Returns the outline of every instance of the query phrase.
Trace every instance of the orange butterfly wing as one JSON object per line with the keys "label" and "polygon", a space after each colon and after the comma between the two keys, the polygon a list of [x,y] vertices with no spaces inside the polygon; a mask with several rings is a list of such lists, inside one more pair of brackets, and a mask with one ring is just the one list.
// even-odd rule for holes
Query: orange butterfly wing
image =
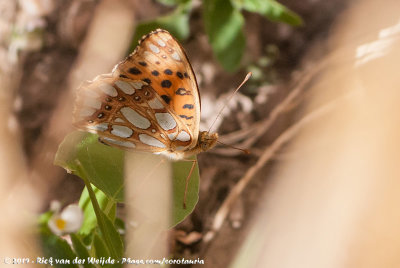
{"label": "orange butterfly wing", "polygon": [[119,75],[126,76],[132,79],[139,79],[149,83],[157,93],[181,119],[182,123],[189,127],[193,136],[193,141],[197,141],[199,131],[200,117],[200,99],[198,87],[195,75],[187,57],[183,49],[167,30],[157,29],[142,38],[135,50],[126,60],[119,64],[116,70]]}
{"label": "orange butterfly wing", "polygon": [[171,154],[188,151],[197,146],[199,132],[200,108],[199,94],[195,75],[182,48],[178,43],[167,31],[158,29],[143,37],[135,51],[122,62],[115,66],[111,74],[97,76],[93,81],[84,84],[78,89],[74,115],[74,125],[81,129],[99,134],[100,138],[104,143],[124,149],[133,149],[143,151],[159,153],[167,152]]}

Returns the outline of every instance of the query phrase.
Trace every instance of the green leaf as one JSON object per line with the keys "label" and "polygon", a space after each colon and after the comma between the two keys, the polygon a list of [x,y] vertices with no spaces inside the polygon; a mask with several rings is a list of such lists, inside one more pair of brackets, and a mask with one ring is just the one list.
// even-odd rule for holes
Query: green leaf
{"label": "green leaf", "polygon": [[207,34],[214,53],[216,57],[223,67],[225,69],[229,71],[235,71],[239,66],[245,47],[245,37],[243,31],[244,19],[240,11],[233,7],[230,1],[224,0],[206,0],[203,2],[204,8],[204,21]]}
{"label": "green leaf", "polygon": [[[67,242],[59,237],[51,233],[48,229],[42,228],[40,235],[42,246],[43,252],[47,259],[52,258],[54,268],[55,267],[78,267],[77,265],[73,264],[73,260],[77,257]],[[62,260],[71,262],[68,264],[64,264],[56,263],[56,259],[61,261]]]}
{"label": "green leaf", "polygon": [[[93,208],[87,188],[84,188],[81,197],[79,201],[79,205],[82,209],[84,214],[84,220],[81,228],[79,231],[79,235],[85,236],[89,234],[97,225],[97,220],[96,215]],[[96,187],[93,187],[93,191],[95,192],[97,201],[98,201],[101,210],[105,212],[108,217],[113,220],[115,219],[116,211],[116,203]]]}
{"label": "green leaf", "polygon": [[88,175],[86,171],[82,165],[77,160],[77,166],[78,172],[82,173],[82,178],[88,191],[89,196],[95,212],[99,229],[104,240],[105,246],[110,254],[108,255],[114,259],[118,259],[122,257],[123,251],[123,245],[122,240],[110,219],[106,215],[102,210],[101,210],[92,187],[88,179]]}
{"label": "green leaf", "polygon": [[111,256],[109,252],[109,247],[107,248],[108,245],[105,242],[102,238],[102,236],[96,233],[94,236],[93,243],[94,252],[96,257],[94,260],[104,257],[107,261],[108,257],[116,262],[114,264],[110,264],[98,265],[95,267],[103,267],[107,268],[109,267],[111,268],[122,267],[122,263],[117,263],[117,261],[120,261],[120,258],[116,258]]}
{"label": "green leaf", "polygon": [[90,257],[88,250],[77,235],[72,233],[70,235],[73,247],[79,258],[80,259],[86,261],[83,263],[83,267],[88,268],[92,268],[95,266],[87,262],[87,258]]}
{"label": "green leaf", "polygon": [[250,12],[258,13],[264,16],[270,20],[274,22],[281,22],[286,23],[293,26],[298,26],[303,24],[301,17],[289,9],[274,0],[232,0],[234,4],[237,8],[246,10]]}
{"label": "green leaf", "polygon": [[93,243],[93,247],[95,252],[95,256],[98,258],[105,257],[109,257],[110,255],[110,253],[106,244],[102,238],[96,233],[94,236]]}
{"label": "green leaf", "polygon": [[[183,203],[185,190],[186,180],[188,177],[191,168],[194,162],[188,161],[173,162],[173,194],[174,198],[173,203],[173,226],[184,220],[188,215],[192,213],[198,201],[199,186],[199,182],[200,178],[199,173],[197,162],[193,171],[191,175],[189,183],[187,192],[186,209],[183,208]],[[196,157],[192,158],[192,159],[197,161]]]}
{"label": "green leaf", "polygon": [[165,5],[172,6],[180,4],[182,4],[187,3],[192,1],[190,0],[156,0],[160,3]]}
{"label": "green leaf", "polygon": [[179,40],[183,40],[187,39],[190,33],[189,24],[189,15],[191,8],[191,3],[189,2],[186,4],[182,4],[174,11],[171,14],[157,18],[157,19],[145,22],[140,23],[136,28],[135,34],[132,43],[131,50],[132,52],[137,45],[139,40],[146,34],[158,28],[161,28],[169,31],[173,36]]}
{"label": "green leaf", "polygon": [[39,217],[38,222],[40,226],[45,226],[47,227],[48,222],[51,217],[54,213],[53,211],[48,211],[44,213],[42,213]]}
{"label": "green leaf", "polygon": [[[106,245],[111,253],[111,256],[115,258],[113,259],[118,259],[122,258],[124,251],[124,247],[123,242],[119,233],[111,220],[102,212],[101,212],[104,220],[105,226],[105,228],[108,233],[110,239],[111,240],[107,241],[107,245]],[[103,233],[101,237],[104,237]]]}
{"label": "green leaf", "polygon": [[60,145],[55,157],[54,164],[64,168],[69,172],[77,175],[82,178],[83,174],[78,171],[77,163],[81,163],[85,170],[88,176],[88,180],[94,185],[102,191],[115,202],[119,201],[123,201],[123,173],[124,153],[122,150],[101,144],[98,140],[98,136],[96,135],[85,132],[76,131],[67,135]]}

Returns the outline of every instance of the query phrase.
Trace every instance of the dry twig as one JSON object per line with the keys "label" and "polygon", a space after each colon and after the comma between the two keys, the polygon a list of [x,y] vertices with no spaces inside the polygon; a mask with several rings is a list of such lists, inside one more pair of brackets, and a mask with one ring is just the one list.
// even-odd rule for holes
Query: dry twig
{"label": "dry twig", "polygon": [[204,242],[206,246],[217,234],[221,228],[232,206],[255,175],[275,154],[281,147],[289,141],[305,126],[316,119],[320,118],[337,107],[338,103],[349,97],[352,94],[348,94],[325,105],[315,110],[304,117],[296,123],[284,131],[270,146],[266,148],[261,156],[258,160],[255,165],[252,166],[233,188],[218,210],[212,223],[210,231],[208,231],[204,237]]}
{"label": "dry twig", "polygon": [[[255,123],[250,127],[221,136],[220,140],[224,143],[229,144],[236,144],[235,146],[241,148],[250,148],[262,136],[266,133],[275,122],[279,116],[292,109],[300,103],[299,97],[303,92],[315,75],[321,72],[333,58],[338,56],[338,53],[334,53],[309,70],[304,71],[299,80],[293,83],[297,85],[271,112],[267,118],[261,121]],[[229,148],[216,148],[210,152],[222,155],[233,156],[238,155],[242,152]],[[244,139],[244,141],[238,144],[237,142]]]}

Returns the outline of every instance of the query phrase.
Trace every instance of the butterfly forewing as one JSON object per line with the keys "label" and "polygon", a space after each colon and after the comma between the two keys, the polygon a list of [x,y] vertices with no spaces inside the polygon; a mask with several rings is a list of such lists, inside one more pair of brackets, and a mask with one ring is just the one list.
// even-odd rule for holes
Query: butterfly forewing
{"label": "butterfly forewing", "polygon": [[119,65],[118,70],[120,75],[149,82],[156,92],[160,95],[186,126],[190,129],[195,141],[197,141],[200,119],[200,105],[198,87],[194,73],[186,55],[183,49],[179,44],[167,31],[159,29],[143,37],[136,49],[126,60]]}
{"label": "butterfly forewing", "polygon": [[180,151],[186,151],[196,146],[199,132],[200,106],[198,90],[196,80],[191,67],[183,50],[174,38],[167,32],[163,30],[156,30],[143,38],[133,53],[126,59],[115,67],[112,73],[96,77],[93,81],[85,83],[78,89],[77,98],[74,114],[74,124],[79,128],[99,134],[101,142],[124,149],[132,149],[149,152]]}

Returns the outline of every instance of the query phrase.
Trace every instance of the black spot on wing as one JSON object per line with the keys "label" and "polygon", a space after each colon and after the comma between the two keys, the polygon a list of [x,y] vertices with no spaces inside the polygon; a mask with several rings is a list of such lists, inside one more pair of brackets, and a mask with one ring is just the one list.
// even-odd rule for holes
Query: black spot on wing
{"label": "black spot on wing", "polygon": [[172,82],[169,80],[164,80],[161,82],[161,86],[165,88],[170,88],[172,86]]}
{"label": "black spot on wing", "polygon": [[122,74],[120,74],[119,77],[124,78],[128,78],[126,75]]}
{"label": "black spot on wing", "polygon": [[145,62],[139,62],[140,65],[145,67],[146,65],[147,67],[147,63]]}
{"label": "black spot on wing", "polygon": [[193,109],[194,107],[194,105],[190,104],[185,104],[184,106],[183,104],[183,109]]}
{"label": "black spot on wing", "polygon": [[166,69],[165,68],[164,73],[168,75],[172,75],[173,73],[170,69]]}
{"label": "black spot on wing", "polygon": [[180,117],[188,120],[193,118],[193,116],[179,115]]}
{"label": "black spot on wing", "polygon": [[151,72],[153,74],[151,75],[158,76],[159,74],[160,73],[156,70],[155,70]]}
{"label": "black spot on wing", "polygon": [[150,85],[151,84],[151,80],[149,78],[145,78],[141,80],[143,81]]}
{"label": "black spot on wing", "polygon": [[134,67],[130,68],[129,68],[128,72],[135,75],[141,74],[141,72],[138,68]]}
{"label": "black spot on wing", "polygon": [[161,95],[161,97],[168,105],[170,103],[171,99],[169,96],[165,95]]}
{"label": "black spot on wing", "polygon": [[176,75],[181,79],[185,78],[184,77],[182,73],[180,72],[176,72]]}

